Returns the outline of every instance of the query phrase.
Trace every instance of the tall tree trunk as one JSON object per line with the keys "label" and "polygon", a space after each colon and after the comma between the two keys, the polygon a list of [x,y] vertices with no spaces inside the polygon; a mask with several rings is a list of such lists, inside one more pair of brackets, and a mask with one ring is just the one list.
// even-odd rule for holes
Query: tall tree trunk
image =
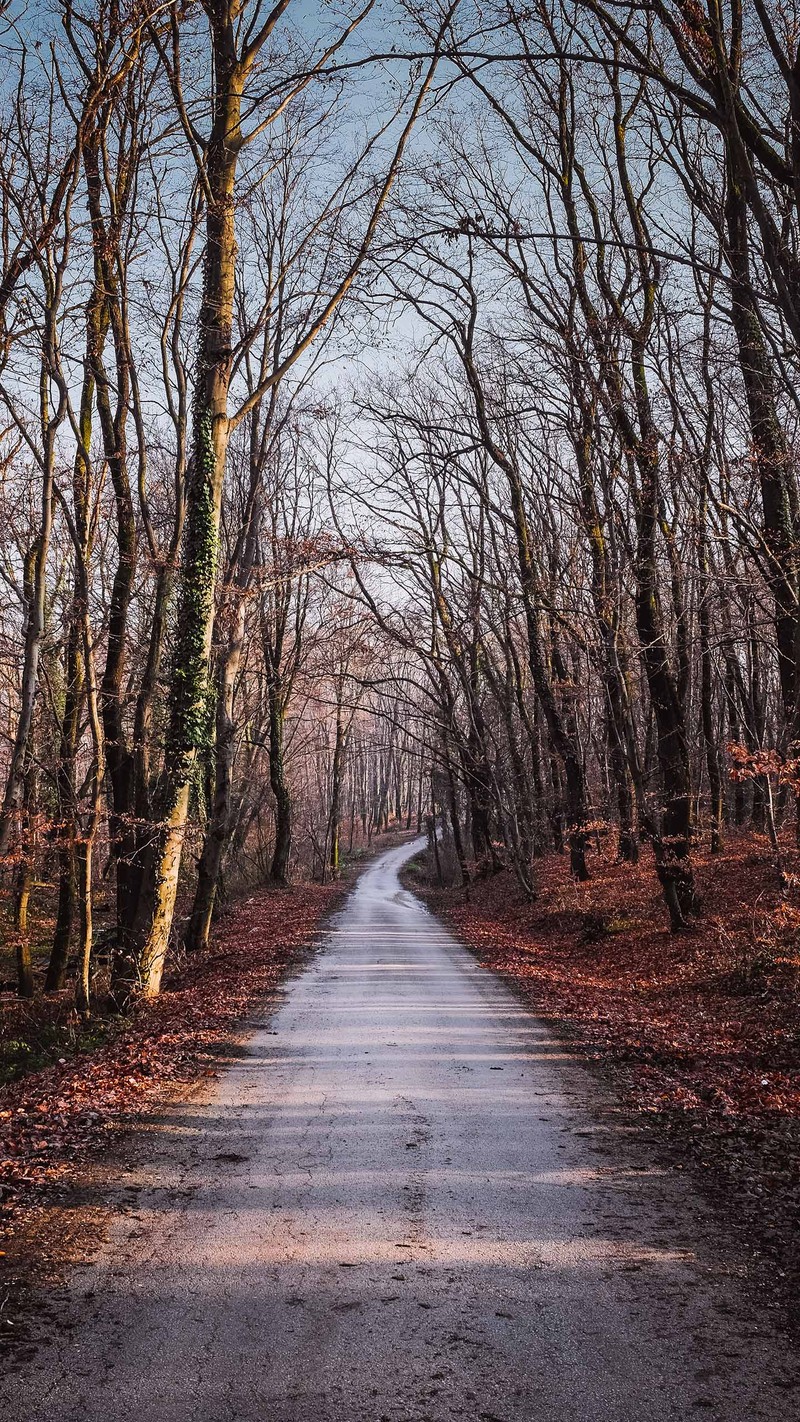
{"label": "tall tree trunk", "polygon": [[754,462],[760,484],[765,544],[770,554],[769,579],[774,600],[779,679],[787,739],[792,740],[797,732],[798,696],[798,646],[800,639],[800,620],[797,536],[797,512],[791,458],[777,411],[773,374],[751,280],[746,202],[733,158],[729,154],[726,214],[731,281],[731,311],[751,429]]}
{"label": "tall tree trunk", "polygon": [[133,936],[133,952],[121,955],[116,972],[118,991],[155,995],[159,990],[174,912],[189,805],[192,774],[198,749],[208,736],[208,674],[214,618],[214,601],[222,495],[229,431],[227,408],[232,356],[232,328],[236,249],[235,218],[235,184],[241,141],[240,118],[242,88],[247,71],[236,55],[234,26],[226,4],[210,6],[215,75],[214,118],[208,152],[206,238],[194,398],[191,473],[187,489],[186,522],[181,569],[169,722],[157,823],[148,848]]}
{"label": "tall tree trunk", "polygon": [[[800,560],[798,549],[800,517],[792,458],[778,413],[772,364],[764,336],[750,268],[747,202],[735,152],[736,141],[729,135],[726,210],[729,260],[731,271],[731,314],[736,338],[753,444],[753,457],[761,491],[764,541],[769,557],[768,580],[773,597],[779,680],[783,715],[783,741],[791,747],[800,733]],[[762,792],[767,788],[754,786],[754,793],[769,820],[773,814],[771,799]],[[800,842],[800,797],[795,797],[798,805],[796,834]]]}
{"label": "tall tree trunk", "polygon": [[701,668],[700,684],[701,706],[701,720],[709,782],[711,825],[711,853],[718,853],[722,848],[722,830],[724,815],[724,796],[722,772],[719,749],[719,738],[714,722],[713,665],[711,652],[710,573],[708,554],[706,520],[706,498],[704,490],[701,499],[698,535],[699,542],[698,556],[701,581],[698,610],[698,633]]}
{"label": "tall tree trunk", "polygon": [[39,667],[46,626],[47,567],[54,516],[54,482],[57,430],[64,411],[51,415],[49,397],[50,370],[55,366],[56,335],[55,314],[51,308],[47,313],[40,374],[40,419],[42,434],[40,509],[40,523],[38,535],[26,561],[25,581],[27,610],[19,713],[0,816],[0,859],[7,854],[24,801],[27,764],[38,682]]}
{"label": "tall tree trunk", "polygon": [[83,590],[83,637],[88,715],[93,747],[93,764],[90,803],[85,825],[79,840],[77,858],[77,889],[80,931],[79,952],[79,972],[76,987],[76,1008],[83,1017],[88,1017],[90,1011],[91,981],[91,962],[93,947],[93,861],[95,844],[100,824],[106,764],[104,736],[95,668],[88,608],[88,581]]}
{"label": "tall tree trunk", "polygon": [[[657,869],[674,932],[687,928],[687,919],[697,908],[690,854],[693,829],[693,813],[690,766],[683,708],[670,666],[659,605],[656,536],[658,521],[658,459],[655,430],[650,428],[637,453],[641,479],[637,511],[636,582],[635,604],[637,629],[646,673],[656,731],[657,753],[662,785],[662,810],[660,826],[654,826],[653,840]],[[635,374],[644,382],[644,351],[634,354]],[[639,396],[643,405],[647,404],[646,396]]]}
{"label": "tall tree trunk", "polygon": [[[105,167],[105,151],[112,110],[107,105],[98,111],[97,120],[82,147],[93,248],[93,287],[86,313],[88,375],[93,383],[100,433],[115,500],[115,535],[117,555],[110,593],[106,657],[98,697],[105,741],[110,794],[109,831],[116,870],[118,943],[126,936],[135,913],[138,882],[138,853],[134,797],[134,756],[126,735],[123,710],[125,669],[130,604],[133,594],[138,552],[138,535],[128,468],[127,427],[131,406],[131,364],[120,277],[120,245],[123,233],[122,223],[130,191],[130,174],[136,169],[137,151],[135,132],[131,129],[129,149],[120,157],[115,177],[113,209],[107,217],[103,208],[104,188],[110,179]],[[105,356],[109,332],[112,336],[114,363],[113,379],[106,368]]]}
{"label": "tall tree trunk", "polygon": [[592,473],[594,412],[585,404],[583,371],[574,357],[571,363],[573,390],[582,405],[582,425],[574,442],[581,488],[581,506],[583,523],[589,546],[592,570],[591,593],[603,654],[602,677],[605,692],[607,744],[617,800],[619,824],[619,856],[622,861],[634,863],[638,861],[638,840],[634,778],[629,751],[633,740],[628,707],[628,695],[619,655],[619,615],[618,600],[604,528]]}
{"label": "tall tree trunk", "polygon": [[58,851],[59,873],[59,895],[56,924],[45,983],[45,991],[59,991],[64,984],[77,907],[77,862],[78,816],[76,766],[80,737],[80,721],[86,688],[84,636],[84,591],[87,579],[86,570],[91,541],[89,506],[91,470],[90,457],[95,386],[91,358],[93,337],[91,312],[99,297],[96,286],[90,298],[86,340],[86,353],[78,425],[78,441],[73,467],[72,492],[73,496],[74,566],[72,606],[66,658],[66,689],[64,713],[61,726],[57,782],[62,823]]}

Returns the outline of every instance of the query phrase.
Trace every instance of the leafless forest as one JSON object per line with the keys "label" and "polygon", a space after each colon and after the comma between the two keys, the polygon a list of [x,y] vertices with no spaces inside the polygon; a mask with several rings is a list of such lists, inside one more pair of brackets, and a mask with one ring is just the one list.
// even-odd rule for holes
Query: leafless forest
{"label": "leafless forest", "polygon": [[651,861],[672,930],[690,930],[700,912],[692,858],[748,826],[768,839],[783,886],[791,891],[800,699],[800,504],[797,451],[800,316],[800,13],[792,0],[568,0],[306,5],[256,0],[34,0],[4,9],[0,125],[0,573],[0,829],[6,938],[21,997],[74,985],[80,1013],[108,988],[118,1005],[158,993],[167,952],[206,946],[214,908],[247,884],[337,876],[343,856],[392,823],[429,830],[442,878],[467,883],[506,867],[533,898],[541,856],[563,851],[578,882],[592,878],[598,857]]}

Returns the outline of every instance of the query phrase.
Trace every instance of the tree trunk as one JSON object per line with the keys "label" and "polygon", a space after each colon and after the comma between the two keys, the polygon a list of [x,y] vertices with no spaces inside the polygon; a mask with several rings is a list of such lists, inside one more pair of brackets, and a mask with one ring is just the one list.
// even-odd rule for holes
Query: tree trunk
{"label": "tree trunk", "polygon": [[[49,418],[47,389],[48,383],[48,355],[46,350],[42,358],[41,384],[42,424],[44,433],[40,499],[41,519],[38,537],[28,556],[25,576],[27,611],[19,713],[0,818],[0,859],[8,853],[15,826],[24,803],[26,770],[38,681],[39,666],[46,625],[47,587],[47,563],[53,524],[54,500],[55,439],[59,417],[54,421]],[[53,314],[48,312],[48,329],[53,325]],[[51,329],[49,339],[56,340]]]}
{"label": "tree trunk", "polygon": [[[674,932],[685,930],[688,916],[698,911],[690,856],[693,825],[690,765],[683,709],[669,663],[658,600],[656,538],[658,493],[656,434],[652,430],[638,452],[641,486],[637,511],[636,583],[635,604],[637,625],[657,735],[657,752],[662,784],[662,813],[660,826],[655,827],[654,842],[657,869]],[[641,359],[633,358],[643,377],[643,353]]]}
{"label": "tree trunk", "polygon": [[191,476],[187,489],[186,524],[181,568],[169,722],[157,826],[147,853],[133,937],[133,952],[122,955],[115,977],[124,995],[139,991],[147,997],[158,993],[172,924],[190,799],[191,779],[198,750],[208,737],[208,674],[213,628],[219,529],[229,429],[227,408],[232,356],[232,329],[236,249],[235,220],[235,183],[241,141],[240,112],[245,69],[236,59],[234,30],[223,4],[212,17],[215,77],[214,118],[208,152],[206,239],[194,396]]}
{"label": "tree trunk", "polygon": [[450,822],[456,858],[463,886],[469,885],[471,877],[463,837],[459,812],[458,795],[449,747],[446,742],[444,747],[445,769],[446,797],[448,815]]}
{"label": "tree trunk", "polygon": [[91,960],[93,940],[92,868],[94,831],[79,843],[77,853],[77,894],[79,913],[79,969],[76,987],[76,1009],[83,1018],[88,1017],[90,1010],[91,988]]}
{"label": "tree trunk", "polygon": [[791,457],[777,411],[772,366],[763,333],[750,270],[747,205],[729,140],[726,219],[731,280],[731,314],[736,338],[753,444],[753,456],[761,490],[764,539],[770,555],[769,580],[774,599],[778,668],[786,735],[790,741],[796,736],[798,709],[798,644],[800,640],[800,581],[798,568],[796,496],[792,486]]}
{"label": "tree trunk", "polygon": [[[604,658],[602,673],[606,706],[606,736],[617,801],[619,824],[619,857],[623,862],[638,862],[638,837],[636,821],[636,801],[629,748],[632,737],[628,728],[628,698],[618,652],[619,622],[618,596],[592,471],[594,450],[594,411],[589,407],[582,409],[582,425],[574,442],[581,487],[581,505],[583,522],[589,546],[592,569],[591,592]],[[579,402],[583,400],[583,372],[575,359],[571,363],[573,388]]]}
{"label": "tree trunk", "polygon": [[329,819],[329,865],[332,878],[338,877],[340,869],[340,829],[341,813],[340,806],[342,781],[347,740],[347,732],[343,721],[341,700],[337,699],[334,751],[332,769],[330,814]]}
{"label": "tree trunk", "polygon": [[698,632],[701,667],[701,721],[709,780],[711,828],[711,853],[719,853],[722,848],[722,830],[724,815],[724,792],[719,750],[719,739],[714,726],[713,669],[711,649],[710,578],[705,517],[705,494],[702,495],[700,511],[698,560],[702,583],[699,594],[698,619]]}
{"label": "tree trunk", "polygon": [[14,899],[14,923],[16,939],[17,987],[18,997],[30,1000],[34,995],[34,980],[28,920],[28,911],[33,878],[33,855],[29,845],[24,845],[16,876]]}
{"label": "tree trunk", "polygon": [[283,753],[284,720],[283,694],[280,682],[273,682],[269,689],[269,781],[275,800],[275,841],[269,873],[272,882],[284,889],[289,881],[289,861],[292,850],[292,799],[286,780],[286,770]]}
{"label": "tree trunk", "polygon": [[59,877],[59,895],[55,931],[45,981],[45,992],[57,992],[64,986],[71,940],[76,913],[76,822],[75,763],[78,745],[80,712],[83,699],[83,670],[80,641],[79,603],[76,589],[67,652],[67,684],[64,712],[61,728],[57,779],[61,820],[58,853]]}
{"label": "tree trunk", "polygon": [[576,740],[569,734],[558,706],[542,646],[537,607],[534,570],[528,524],[521,489],[515,472],[510,477],[511,499],[516,535],[518,559],[527,633],[529,662],[533,684],[540,703],[550,739],[564,772],[567,827],[571,871],[576,881],[585,882],[590,876],[586,860],[588,809],[588,798],[581,753]]}
{"label": "tree trunk", "polygon": [[235,725],[233,717],[235,685],[241,660],[245,622],[245,600],[240,595],[233,619],[233,626],[227,649],[221,660],[217,697],[214,793],[210,821],[204,838],[192,911],[185,945],[189,951],[202,951],[208,946],[209,934],[227,837],[230,829],[234,763],[236,746]]}

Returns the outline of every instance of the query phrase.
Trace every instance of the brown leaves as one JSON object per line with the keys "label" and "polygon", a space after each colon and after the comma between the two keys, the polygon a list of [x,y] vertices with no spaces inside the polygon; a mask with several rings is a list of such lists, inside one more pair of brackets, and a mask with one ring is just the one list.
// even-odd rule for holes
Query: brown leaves
{"label": "brown leaves", "polygon": [[732,781],[743,781],[761,778],[770,778],[782,785],[787,785],[796,791],[800,790],[800,760],[795,756],[787,757],[773,749],[764,749],[751,751],[741,744],[731,742],[726,747],[730,762],[729,774]]}
{"label": "brown leaves", "polygon": [[800,909],[783,898],[773,885],[767,844],[755,836],[741,836],[723,856],[696,856],[706,913],[694,933],[678,940],[665,931],[661,905],[648,854],[638,866],[596,863],[591,883],[574,885],[565,859],[553,855],[540,869],[541,892],[534,906],[521,901],[505,875],[472,886],[469,903],[438,895],[461,936],[479,953],[485,964],[515,979],[538,1011],[579,1027],[588,1051],[625,1063],[631,1070],[637,1102],[648,1109],[664,1105],[749,1118],[778,1113],[800,1118],[800,1042],[795,1027],[798,1009],[798,955],[787,950],[800,928]]}
{"label": "brown leaves", "polygon": [[[580,1041],[584,1055],[614,1064],[626,1103],[677,1145],[676,1165],[695,1160],[707,1190],[720,1201],[727,1219],[779,1266],[778,1277],[800,1281],[796,1250],[800,1219],[800,955],[797,950],[800,910],[775,885],[772,850],[764,836],[732,837],[723,855],[694,854],[706,914],[691,934],[676,938],[664,928],[662,907],[648,854],[638,866],[594,862],[591,883],[573,884],[566,859],[553,855],[536,867],[540,893],[535,905],[524,903],[506,875],[471,885],[468,903],[460,891],[432,891],[430,897],[486,966],[508,975],[537,1012]],[[603,925],[603,932],[585,933],[588,922]]]}
{"label": "brown leaves", "polygon": [[264,998],[275,986],[299,946],[308,942],[320,919],[343,890],[341,885],[305,885],[281,894],[262,891],[234,907],[224,919],[209,953],[186,962],[180,976],[167,982],[161,997],[142,1007],[95,1050],[29,1074],[0,1090],[0,1227],[10,1228],[21,1207],[36,1200],[42,1188],[68,1177],[81,1157],[100,1147],[110,1134],[180,1084],[211,1074],[208,1062],[254,1002]]}

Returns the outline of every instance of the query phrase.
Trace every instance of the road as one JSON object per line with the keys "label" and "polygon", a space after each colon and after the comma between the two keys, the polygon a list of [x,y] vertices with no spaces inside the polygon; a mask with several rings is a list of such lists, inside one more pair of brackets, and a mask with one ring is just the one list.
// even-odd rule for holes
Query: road
{"label": "road", "polygon": [[693,1416],[724,1422],[773,1422],[796,1413],[795,1362],[731,1277],[705,1208],[678,1173],[663,1171],[627,1133],[623,1118],[585,1068],[406,891],[396,875],[414,845],[387,852],[364,872],[310,964],[289,983],[279,1008],[264,1017],[222,1078],[169,1111],[119,1183],[110,1235],[94,1262],[78,1269],[57,1309],[62,1323],[32,1363],[0,1384],[0,1415],[8,1422],[399,1422],[684,1422]]}

